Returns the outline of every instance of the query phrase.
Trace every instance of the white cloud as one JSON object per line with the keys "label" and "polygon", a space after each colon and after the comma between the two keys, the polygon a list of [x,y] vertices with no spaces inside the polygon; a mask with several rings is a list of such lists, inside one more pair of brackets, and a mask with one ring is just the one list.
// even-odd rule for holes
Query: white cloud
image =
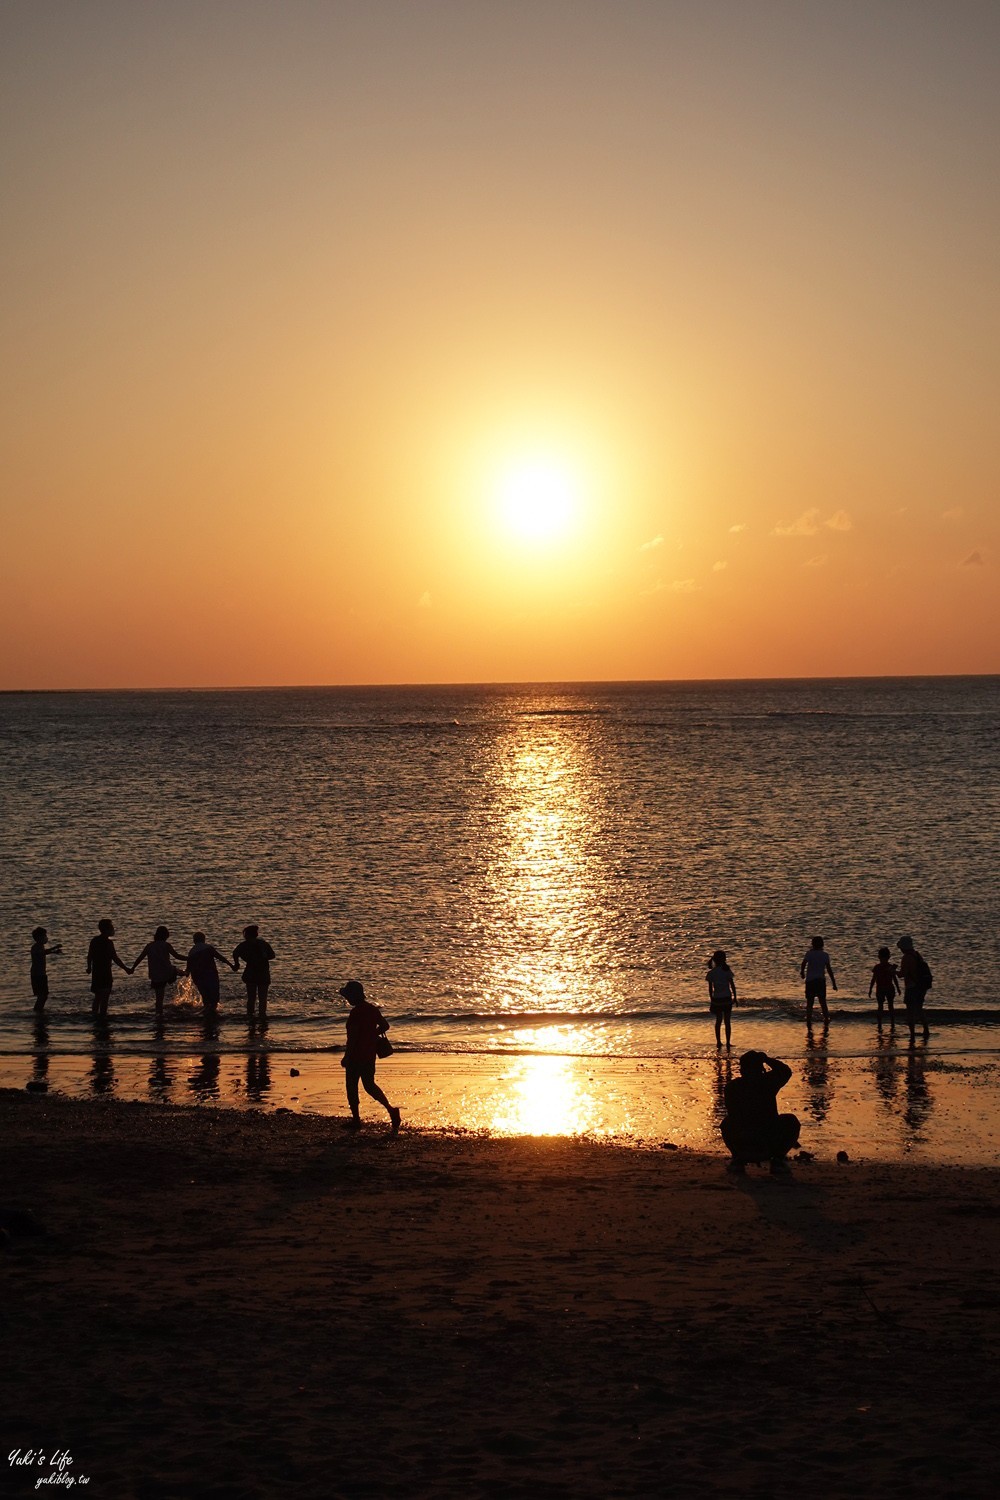
{"label": "white cloud", "polygon": [[730,534],[739,534],[747,531],[749,528],[747,523],[737,523],[730,526],[729,529]]}
{"label": "white cloud", "polygon": [[813,568],[818,568],[824,566],[828,559],[826,554],[815,556],[807,559],[803,566]]}
{"label": "white cloud", "polygon": [[430,593],[425,591],[420,597],[417,602],[418,608],[426,609],[430,608],[432,602]]}
{"label": "white cloud", "polygon": [[808,536],[815,535],[819,529],[819,517],[820,513],[818,508],[810,508],[793,522],[786,526],[775,526],[772,534],[779,536]]}
{"label": "white cloud", "polygon": [[835,531],[844,532],[850,531],[853,526],[852,518],[849,513],[842,509],[836,512],[826,520],[824,524],[827,528]]}
{"label": "white cloud", "polygon": [[986,566],[985,560],[980,551],[975,550],[962,561],[961,566],[966,567],[982,567]]}
{"label": "white cloud", "polygon": [[727,562],[721,560],[714,562],[711,569],[715,572],[719,572],[725,570],[727,567]]}
{"label": "white cloud", "polygon": [[639,550],[642,551],[651,551],[663,545],[664,541],[664,537],[659,534],[652,539],[641,544]]}
{"label": "white cloud", "polygon": [[673,581],[670,586],[672,592],[679,593],[689,593],[697,590],[699,586],[695,579],[690,578]]}

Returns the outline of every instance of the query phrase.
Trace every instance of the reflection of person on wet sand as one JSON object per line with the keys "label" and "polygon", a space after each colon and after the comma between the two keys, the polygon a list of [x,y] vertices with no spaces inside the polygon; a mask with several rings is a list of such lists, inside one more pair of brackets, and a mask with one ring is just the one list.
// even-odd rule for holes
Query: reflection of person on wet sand
{"label": "reflection of person on wet sand", "polygon": [[734,977],[731,969],[728,965],[725,951],[718,950],[712,955],[711,966],[706,976],[710,999],[710,1010],[714,1018],[716,1045],[721,1048],[721,1027],[724,1022],[727,1049],[731,1044],[731,1017],[733,1005],[738,1003]]}
{"label": "reflection of person on wet sand", "polygon": [[906,1106],[902,1116],[907,1133],[906,1147],[919,1143],[932,1108],[932,1097],[925,1077],[924,1049],[914,1049],[906,1053],[907,1058],[905,1081]]}
{"label": "reflection of person on wet sand", "polygon": [[353,979],[343,986],[338,993],[352,1006],[347,1019],[347,1040],[341,1064],[346,1070],[346,1088],[351,1117],[348,1128],[356,1129],[361,1127],[358,1086],[360,1081],[369,1095],[383,1105],[388,1112],[393,1133],[397,1133],[400,1127],[400,1110],[392,1105],[375,1081],[375,1071],[380,1039],[384,1039],[388,1024],[379,1008],[366,1000],[363,984]]}
{"label": "reflection of person on wet sand", "polygon": [[796,1115],[778,1113],[777,1094],[791,1079],[791,1069],[783,1062],[759,1051],[749,1051],[740,1058],[741,1076],[731,1081],[725,1088],[726,1117],[721,1124],[721,1134],[732,1155],[728,1171],[743,1175],[747,1163],[768,1160],[772,1174],[781,1175],[789,1173],[786,1155],[798,1142],[800,1126]]}
{"label": "reflection of person on wet sand", "polygon": [[91,975],[91,990],[93,994],[93,1015],[105,1019],[108,1012],[108,1005],[113,985],[113,965],[127,973],[131,972],[117,954],[113,940],[115,929],[110,919],[101,919],[98,924],[98,934],[90,942],[87,959],[87,973]]}
{"label": "reflection of person on wet sand", "polygon": [[809,1101],[810,1112],[817,1123],[822,1123],[827,1117],[830,1102],[829,1057],[827,1045],[828,1030],[824,1026],[818,1042],[811,1029],[807,1030],[806,1041],[806,1053],[805,1082],[810,1092]]}
{"label": "reflection of person on wet sand", "polygon": [[267,997],[271,981],[270,963],[276,956],[270,944],[259,937],[259,928],[255,923],[243,928],[243,940],[233,951],[234,971],[239,972],[239,962],[244,964],[242,977],[246,990],[247,999],[246,1004],[248,1018],[254,1018],[255,1005],[259,1005],[259,1016],[262,1021],[266,1018]]}
{"label": "reflection of person on wet sand", "polygon": [[202,999],[207,1020],[214,1016],[218,1008],[220,997],[220,983],[217,963],[221,962],[235,971],[238,966],[206,941],[206,934],[197,930],[193,935],[193,945],[188,954],[184,973],[191,977]]}
{"label": "reflection of person on wet sand", "polygon": [[131,965],[129,972],[134,973],[139,964],[146,959],[150,984],[154,994],[156,1014],[162,1014],[166,987],[178,979],[180,971],[173,965],[173,959],[184,965],[185,959],[169,942],[169,929],[162,925],[156,928],[152,941],[147,944]]}
{"label": "reflection of person on wet sand", "polygon": [[32,943],[30,951],[30,980],[32,992],[35,997],[34,1012],[42,1013],[49,995],[49,990],[46,961],[48,956],[60,955],[62,951],[61,944],[47,946],[47,929],[37,926],[32,932]]}

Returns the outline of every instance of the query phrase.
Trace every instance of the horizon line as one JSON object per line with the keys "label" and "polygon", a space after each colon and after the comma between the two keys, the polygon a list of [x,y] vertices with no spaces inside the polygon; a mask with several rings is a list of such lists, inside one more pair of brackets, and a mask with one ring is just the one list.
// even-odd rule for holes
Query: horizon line
{"label": "horizon line", "polygon": [[373,682],[321,682],[279,683],[131,685],[59,687],[0,687],[0,696],[87,693],[162,693],[347,691],[502,688],[551,688],[650,687],[663,686],[748,683],[922,681],[976,680],[1000,677],[1000,672],[806,674],[725,677],[532,679],[504,679]]}

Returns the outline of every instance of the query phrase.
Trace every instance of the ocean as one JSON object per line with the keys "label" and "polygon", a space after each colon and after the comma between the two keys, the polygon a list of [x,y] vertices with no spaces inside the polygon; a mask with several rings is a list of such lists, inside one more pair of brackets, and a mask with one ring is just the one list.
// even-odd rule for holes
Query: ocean
{"label": "ocean", "polygon": [[[342,1044],[345,1008],[336,991],[356,977],[391,1019],[398,1051],[533,1052],[648,1057],[703,1053],[712,1039],[704,974],[713,948],[727,950],[742,1002],[733,1017],[738,1037],[802,1039],[800,961],[813,933],[823,934],[838,980],[829,1045],[864,1052],[874,1031],[866,989],[878,947],[910,931],[935,971],[929,1006],[951,1016],[939,1044],[991,1050],[1000,1036],[990,1023],[1000,954],[996,902],[1000,677],[282,690],[4,694],[0,699],[0,800],[3,870],[0,898],[0,1054],[91,1052],[93,1043],[85,953],[99,917],[113,918],[119,955],[130,964],[161,922],[183,952],[197,927],[228,954],[252,921],[277,951],[267,1034],[248,1033],[241,981],[225,972],[217,1051],[319,1052]],[[204,1052],[199,1008],[182,990],[156,1036],[147,977],[116,975],[110,1017],[115,1053]],[[64,947],[49,963],[51,989],[42,1040],[33,1035],[28,950],[36,924]]]}

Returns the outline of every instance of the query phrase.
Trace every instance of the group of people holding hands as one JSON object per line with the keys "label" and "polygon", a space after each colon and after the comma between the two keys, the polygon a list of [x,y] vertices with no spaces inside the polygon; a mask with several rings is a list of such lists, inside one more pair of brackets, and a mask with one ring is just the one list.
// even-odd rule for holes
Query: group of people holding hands
{"label": "group of people holding hands", "polygon": [[[131,965],[124,963],[116,952],[113,921],[102,918],[88,948],[86,969],[91,978],[94,1017],[107,1018],[115,967],[130,975],[145,961],[158,1015],[162,1015],[167,985],[189,975],[202,1000],[207,1017],[216,1014],[220,998],[219,963],[241,974],[246,988],[247,1017],[266,1020],[268,994],[271,982],[270,963],[276,957],[272,946],[259,936],[258,925],[252,924],[243,929],[243,939],[233,951],[231,959],[207,942],[205,932],[195,931],[189,951],[184,956],[171,945],[169,928],[160,925]],[[48,946],[46,929],[39,927],[32,932],[31,981],[36,1013],[43,1010],[49,994],[46,957],[61,953],[61,944]]]}
{"label": "group of people holding hands", "polygon": [[[924,1040],[930,1035],[923,1007],[933,981],[930,966],[916,948],[912,936],[905,934],[896,943],[902,957],[898,965],[892,963],[890,948],[882,946],[878,951],[878,961],[872,969],[868,992],[869,1000],[874,995],[878,1008],[878,1025],[882,1027],[884,1011],[887,1007],[891,1029],[895,1027],[895,998],[902,993],[911,1040],[915,1040],[917,1024],[922,1025]],[[812,1026],[814,1007],[818,1002],[824,1025],[830,1020],[827,1002],[827,977],[834,991],[838,986],[823,936],[814,936],[800,964],[800,976],[804,981],[807,1026]],[[715,950],[706,976],[717,1046],[721,1048],[723,1026],[727,1048],[731,1043],[731,1016],[733,1007],[738,1001],[735,979],[724,950]]]}

